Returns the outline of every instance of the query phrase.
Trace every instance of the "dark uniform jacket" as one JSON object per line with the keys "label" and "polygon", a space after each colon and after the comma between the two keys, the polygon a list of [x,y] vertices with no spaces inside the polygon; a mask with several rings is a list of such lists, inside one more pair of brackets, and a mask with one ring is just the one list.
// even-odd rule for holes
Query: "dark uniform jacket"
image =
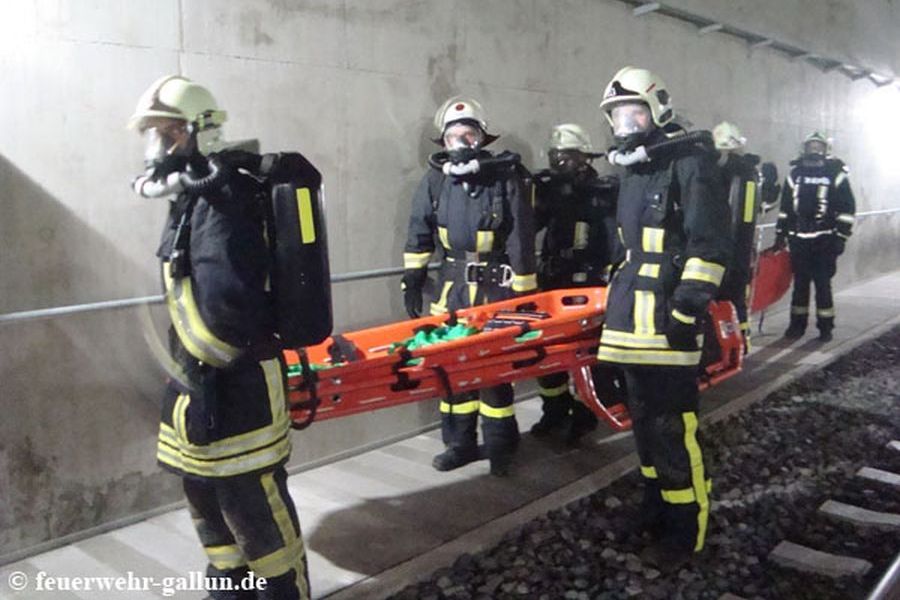
{"label": "dark uniform jacket", "polygon": [[[616,271],[609,288],[606,318],[598,354],[600,360],[622,364],[641,365],[695,366],[699,364],[701,350],[673,350],[664,335],[672,319],[693,325],[704,317],[722,279],[731,254],[732,241],[729,231],[729,206],[720,191],[719,176],[714,155],[697,145],[679,145],[657,159],[629,167],[621,178],[617,209],[618,234],[627,256]],[[659,131],[649,145],[665,138]]]}
{"label": "dark uniform jacket", "polygon": [[[258,184],[249,176],[234,172],[225,186],[193,199],[184,192],[173,202],[158,253],[162,263],[167,302],[172,323],[170,334],[171,353],[182,373],[181,382],[172,382],[164,398],[157,457],[163,466],[182,474],[198,477],[225,477],[266,469],[287,459],[290,449],[283,370],[279,351],[273,343],[274,313],[267,289],[271,263],[264,235],[264,224]],[[176,240],[180,222],[189,209],[189,233],[183,230],[180,241]],[[183,262],[174,269],[180,247]]]}
{"label": "dark uniform jacket", "polygon": [[606,285],[615,245],[615,211],[618,182],[613,176],[600,178],[593,168],[587,166],[587,172],[576,177],[564,177],[549,171],[543,171],[535,175],[535,217],[537,231],[544,230],[537,280],[541,289]]}
{"label": "dark uniform jacket", "polygon": [[[533,212],[527,183],[516,165],[489,166],[476,174],[463,177],[446,176],[437,168],[430,168],[414,193],[404,256],[405,269],[425,269],[432,254],[436,250],[435,233],[444,256],[439,277],[439,296],[431,306],[431,313],[436,314],[503,299],[536,289]],[[490,153],[482,152],[484,158],[490,157]],[[505,279],[506,286],[498,284]]]}
{"label": "dark uniform jacket", "polygon": [[791,237],[793,242],[835,235],[844,240],[850,238],[855,217],[855,201],[849,182],[849,170],[841,160],[833,158],[811,159],[802,158],[791,162],[792,167],[782,191],[781,208],[775,234]]}

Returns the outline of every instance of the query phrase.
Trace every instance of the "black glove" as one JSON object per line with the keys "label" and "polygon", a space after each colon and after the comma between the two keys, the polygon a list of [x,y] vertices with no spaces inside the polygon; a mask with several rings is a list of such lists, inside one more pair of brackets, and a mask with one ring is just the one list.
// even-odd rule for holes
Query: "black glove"
{"label": "black glove", "polygon": [[832,246],[832,250],[835,256],[839,256],[844,253],[845,247],[845,241],[842,237],[835,235],[833,238]]}
{"label": "black glove", "polygon": [[670,320],[665,335],[670,347],[674,350],[685,351],[694,351],[698,350],[697,337],[699,333],[699,329],[696,323],[692,324],[685,323],[670,315]]}
{"label": "black glove", "polygon": [[423,268],[419,269],[407,269],[404,274],[401,284],[401,288],[404,293],[404,302],[406,310],[410,318],[417,318],[421,316],[423,309],[423,297],[422,293],[427,276],[427,269]]}

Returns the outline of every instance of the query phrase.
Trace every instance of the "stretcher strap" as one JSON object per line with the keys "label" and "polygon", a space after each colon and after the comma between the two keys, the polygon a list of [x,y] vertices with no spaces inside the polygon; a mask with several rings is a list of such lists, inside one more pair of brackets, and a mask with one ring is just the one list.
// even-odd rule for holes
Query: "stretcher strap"
{"label": "stretcher strap", "polygon": [[303,430],[310,426],[314,421],[321,401],[317,394],[318,374],[311,368],[306,350],[298,347],[297,351],[299,356],[303,386],[307,388],[309,392],[309,399],[291,404],[291,410],[304,410],[308,411],[307,417],[302,421],[292,420],[291,427],[296,430]]}

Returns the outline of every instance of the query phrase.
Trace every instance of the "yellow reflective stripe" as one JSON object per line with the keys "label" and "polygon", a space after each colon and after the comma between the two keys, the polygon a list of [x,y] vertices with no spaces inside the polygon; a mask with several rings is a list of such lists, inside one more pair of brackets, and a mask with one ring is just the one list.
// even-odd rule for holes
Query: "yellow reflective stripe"
{"label": "yellow reflective stripe", "polygon": [[201,316],[193,295],[190,276],[174,280],[171,275],[171,263],[166,261],[163,266],[167,305],[172,323],[181,342],[192,356],[215,367],[225,367],[238,357],[242,350],[216,337],[208,328]]}
{"label": "yellow reflective stripe", "polygon": [[310,190],[307,188],[299,188],[296,192],[301,239],[303,244],[310,244],[315,242],[316,238],[316,232]]}
{"label": "yellow reflective stripe", "polygon": [[645,252],[653,252],[658,253],[663,252],[664,244],[664,238],[665,230],[661,228],[643,227],[642,232],[642,250]]}
{"label": "yellow reflective stripe", "polygon": [[701,351],[660,351],[641,349],[624,349],[601,345],[597,355],[598,360],[624,364],[639,364],[669,366],[695,366],[699,364]]}
{"label": "yellow reflective stripe", "polygon": [[653,278],[658,278],[660,271],[660,264],[655,264],[645,263],[639,268],[638,275],[641,276]]}
{"label": "yellow reflective stripe", "polygon": [[636,335],[654,335],[656,331],[654,320],[655,306],[655,295],[652,291],[636,290],[635,295],[634,315],[635,331]]}
{"label": "yellow reflective stripe", "polygon": [[407,253],[409,252],[403,254],[404,264],[404,269],[415,269],[427,267],[432,252],[412,253]]}
{"label": "yellow reflective stripe", "polygon": [[815,314],[819,317],[825,317],[827,318],[835,316],[835,310],[832,308],[827,308],[825,309],[817,309]]}
{"label": "yellow reflective stripe", "polygon": [[794,315],[798,315],[800,316],[809,314],[809,310],[808,306],[796,306],[792,305],[790,308],[790,314]]}
{"label": "yellow reflective stripe", "polygon": [[446,306],[449,292],[453,285],[452,279],[444,282],[440,297],[436,303],[432,301],[430,308],[430,313],[433,315],[439,315],[447,312]]}
{"label": "yellow reflective stripe", "polygon": [[569,388],[567,383],[555,387],[547,388],[539,385],[539,395],[550,398],[551,397],[557,397],[562,395],[568,392]]}
{"label": "yellow reflective stripe", "polygon": [[231,545],[213,546],[203,547],[206,553],[210,562],[215,568],[225,571],[235,569],[247,565],[247,561],[241,549],[236,545]]}
{"label": "yellow reflective stripe", "polygon": [[683,323],[687,324],[692,325],[696,323],[696,317],[688,315],[682,312],[677,309],[673,309],[671,315],[677,320]]}
{"label": "yellow reflective stripe", "polygon": [[164,444],[159,444],[157,448],[157,458],[164,463],[189,473],[207,477],[227,477],[253,471],[271,466],[283,460],[289,456],[291,448],[290,439],[285,436],[283,439],[269,447],[230,458],[206,461],[198,460]]}
{"label": "yellow reflective stripe", "polygon": [[665,335],[659,334],[646,335],[609,329],[604,328],[601,334],[601,343],[634,348],[655,348],[668,349],[669,347]]}
{"label": "yellow reflective stripe", "polygon": [[476,232],[476,252],[483,253],[490,252],[493,248],[495,233],[489,230],[485,231],[480,230]]}
{"label": "yellow reflective stripe", "polygon": [[477,294],[478,288],[478,282],[473,282],[468,284],[468,297],[470,306],[474,306]]}
{"label": "yellow reflective stripe", "polygon": [[583,221],[576,221],[575,223],[573,237],[573,249],[582,249],[587,248],[589,239],[589,232],[590,228],[588,223]]}
{"label": "yellow reflective stripe", "polygon": [[651,479],[657,479],[658,475],[655,467],[651,466],[647,466],[641,465],[640,470],[641,474],[646,478]]}
{"label": "yellow reflective stripe", "polygon": [[843,213],[836,216],[836,220],[844,223],[853,224],[855,221],[855,215],[847,213]]}
{"label": "yellow reflective stripe", "polygon": [[480,414],[485,417],[499,419],[513,417],[515,413],[514,405],[510,405],[506,407],[492,407],[481,401],[479,410]]}
{"label": "yellow reflective stripe", "polygon": [[716,263],[703,260],[697,257],[692,257],[687,260],[682,276],[682,280],[695,280],[713,284],[719,287],[725,272],[725,267]]}
{"label": "yellow reflective stripe", "polygon": [[441,401],[439,408],[441,413],[464,414],[471,414],[479,411],[480,400],[474,400],[457,404],[451,404],[445,401]]}
{"label": "yellow reflective stripe", "polygon": [[186,412],[191,399],[188,394],[180,394],[177,399],[173,411],[173,422],[176,434],[180,444],[189,444],[186,432]]}
{"label": "yellow reflective stripe", "polygon": [[846,179],[847,181],[848,176],[846,172],[840,172],[835,179],[835,180],[834,184],[836,188],[840,186]]}
{"label": "yellow reflective stripe", "polygon": [[756,183],[753,181],[747,181],[745,188],[745,195],[743,219],[745,223],[749,223],[753,222],[755,211],[756,189]]}
{"label": "yellow reflective stripe", "polygon": [[443,247],[447,249],[451,249],[448,237],[448,232],[446,227],[438,226],[438,233],[439,239]]}
{"label": "yellow reflective stripe", "polygon": [[707,492],[707,482],[704,471],[702,453],[696,438],[696,434],[698,426],[697,416],[695,412],[684,412],[682,416],[685,430],[684,437],[684,442],[690,461],[692,485],[699,509],[697,517],[698,525],[698,533],[694,552],[698,552],[703,549],[708,519],[709,503]]}
{"label": "yellow reflective stripe", "polygon": [[309,598],[309,591],[307,587],[304,563],[305,549],[302,539],[295,527],[288,510],[275,482],[273,473],[264,473],[261,478],[261,482],[266,494],[267,501],[271,509],[275,521],[280,531],[285,546],[280,550],[284,553],[283,557],[273,558],[274,553],[253,562],[250,567],[261,566],[266,575],[254,568],[261,577],[276,577],[294,569],[295,573],[295,582],[301,598]]}
{"label": "yellow reflective stripe", "polygon": [[537,280],[535,274],[520,275],[516,274],[513,278],[512,289],[517,292],[524,292],[533,290],[537,288]]}
{"label": "yellow reflective stripe", "polygon": [[623,245],[625,244],[623,230],[621,226],[617,227],[617,233],[619,240]]}
{"label": "yellow reflective stripe", "polygon": [[661,490],[661,495],[664,501],[671,504],[690,504],[695,502],[696,496],[693,488],[684,488],[686,489],[670,490]]}

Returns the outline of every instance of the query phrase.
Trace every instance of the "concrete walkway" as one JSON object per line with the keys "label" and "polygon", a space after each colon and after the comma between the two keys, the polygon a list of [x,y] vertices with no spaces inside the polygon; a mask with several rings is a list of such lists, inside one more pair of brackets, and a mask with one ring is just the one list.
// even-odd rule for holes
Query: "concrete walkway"
{"label": "concrete walkway", "polygon": [[[442,449],[439,432],[427,433],[290,477],[289,488],[299,509],[308,551],[314,596],[338,599],[382,597],[450,562],[461,552],[473,552],[497,542],[505,531],[546,511],[590,493],[636,465],[631,436],[603,430],[586,439],[578,451],[524,436],[514,476],[501,480],[487,475],[487,462],[479,462],[450,473],[438,473],[430,467],[431,457]],[[71,591],[39,592],[34,589],[39,571],[55,577],[155,577],[157,583],[204,570],[205,560],[186,510],[179,510],[0,567],[0,599],[51,597],[55,599],[158,598],[164,595],[160,584],[141,591]],[[746,360],[744,373],[705,393],[702,401],[707,418],[721,418],[807,371],[822,365],[900,321],[900,276],[899,272],[851,287],[836,295],[837,323],[834,341],[824,345],[815,340],[816,331],[812,323],[807,337],[789,345],[780,337],[788,321],[785,309],[766,315],[764,333],[753,336],[754,350]],[[539,400],[531,398],[516,405],[520,428],[525,432],[540,416]],[[202,591],[177,591],[174,598],[203,599]],[[28,589],[14,593],[9,587],[22,576],[28,578]]]}

